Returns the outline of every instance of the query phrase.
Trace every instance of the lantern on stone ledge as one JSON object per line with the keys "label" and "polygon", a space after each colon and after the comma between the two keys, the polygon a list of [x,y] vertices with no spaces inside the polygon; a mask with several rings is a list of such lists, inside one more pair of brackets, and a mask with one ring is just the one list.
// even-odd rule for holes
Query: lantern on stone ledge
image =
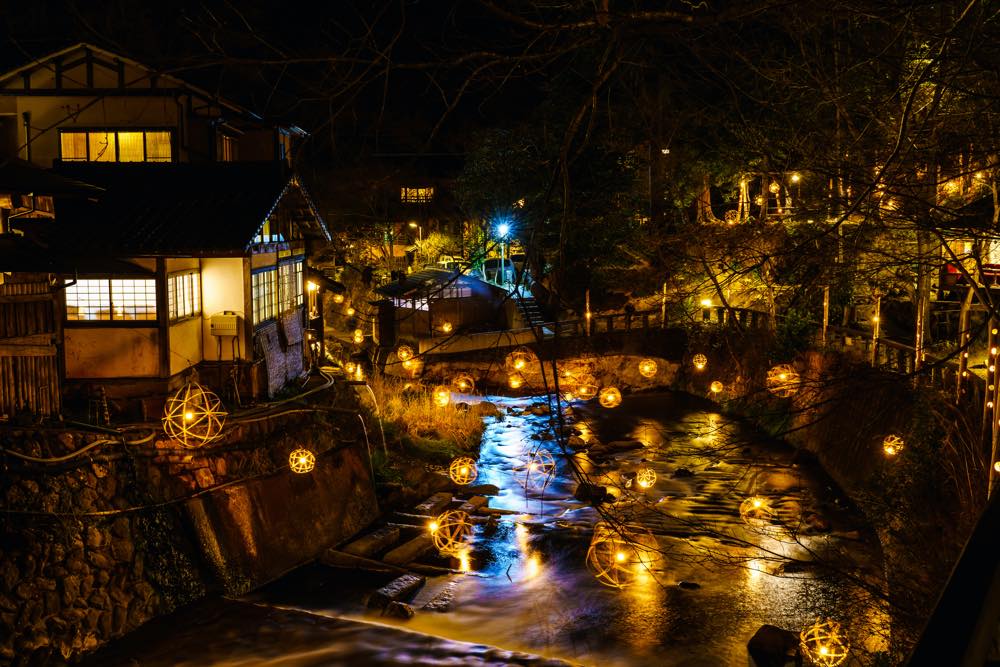
{"label": "lantern on stone ledge", "polygon": [[817,619],[814,624],[802,630],[800,634],[800,644],[802,651],[811,662],[819,667],[836,667],[845,661],[850,649],[849,643],[839,623],[831,620],[821,621]]}
{"label": "lantern on stone ledge", "polygon": [[599,401],[601,406],[609,409],[617,407],[621,404],[622,398],[621,392],[616,387],[607,387],[600,390]]}
{"label": "lantern on stone ledge", "polygon": [[316,460],[315,456],[310,450],[303,448],[299,448],[292,451],[289,456],[289,468],[294,472],[300,474],[308,473],[314,469]]}
{"label": "lantern on stone ledge", "polygon": [[647,378],[652,378],[657,374],[658,366],[655,360],[648,358],[639,361],[638,370],[641,376]]}
{"label": "lantern on stone ledge", "polygon": [[768,371],[766,382],[768,390],[774,395],[779,397],[786,398],[793,395],[798,391],[800,382],[800,377],[797,371],[791,365],[785,364],[781,364],[773,367]]}
{"label": "lantern on stone ledge", "polygon": [[167,401],[164,408],[163,427],[165,434],[187,448],[199,448],[217,439],[221,436],[227,412],[222,408],[221,401],[215,393],[196,382],[191,381],[186,383]]}
{"label": "lantern on stone ledge", "polygon": [[466,512],[459,510],[450,510],[441,514],[428,525],[434,545],[441,554],[447,555],[456,553],[472,530],[472,525]]}
{"label": "lantern on stone ledge", "polygon": [[476,461],[470,457],[457,457],[451,463],[449,467],[449,476],[453,482],[459,485],[467,485],[472,483],[478,477],[478,471]]}

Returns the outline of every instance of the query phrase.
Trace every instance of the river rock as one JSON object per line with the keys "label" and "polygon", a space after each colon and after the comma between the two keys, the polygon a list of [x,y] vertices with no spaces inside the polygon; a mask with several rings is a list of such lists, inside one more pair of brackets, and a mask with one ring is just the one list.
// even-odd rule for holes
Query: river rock
{"label": "river rock", "polygon": [[574,435],[569,437],[567,444],[569,448],[576,450],[580,450],[588,448],[588,443],[578,436]]}
{"label": "river rock", "polygon": [[453,496],[449,493],[440,492],[434,494],[418,505],[414,509],[414,513],[425,516],[436,516],[450,504]]}
{"label": "river rock", "polygon": [[582,502],[587,502],[597,504],[611,501],[615,498],[609,493],[607,487],[587,482],[582,482],[578,484],[574,493],[574,497]]}
{"label": "river rock", "polygon": [[453,602],[456,586],[456,582],[451,582],[446,585],[430,600],[420,608],[425,611],[444,612],[449,611]]}
{"label": "river rock", "polygon": [[830,521],[824,517],[816,513],[808,513],[803,518],[803,522],[800,530],[803,534],[810,535],[830,533],[832,527]]}
{"label": "river rock", "polygon": [[688,478],[694,476],[694,473],[689,469],[684,467],[680,467],[675,470],[672,474],[672,478]]}
{"label": "river rock", "polygon": [[458,402],[454,404],[455,411],[460,412],[470,412],[470,404],[463,402]]}
{"label": "river rock", "polygon": [[432,539],[429,535],[421,534],[387,553],[383,559],[385,563],[402,566],[413,561],[431,549],[433,545]]}
{"label": "river rock", "polygon": [[501,412],[499,408],[496,404],[489,401],[481,401],[473,406],[472,409],[473,413],[484,417],[489,416],[500,416]]}
{"label": "river rock", "polygon": [[640,449],[646,447],[641,441],[635,440],[620,440],[606,443],[591,443],[590,452],[599,456],[605,456],[618,453]]}
{"label": "river rock", "polygon": [[756,667],[784,667],[789,660],[794,660],[797,664],[801,664],[800,641],[798,634],[772,625],[765,624],[759,628],[747,644],[748,653]]}
{"label": "river rock", "polygon": [[701,585],[696,582],[683,580],[677,583],[679,588],[687,590],[696,590],[701,588]]}
{"label": "river rock", "polygon": [[343,550],[346,553],[359,556],[368,557],[385,549],[399,540],[400,532],[399,528],[394,526],[383,526],[375,531],[356,540],[347,545]]}
{"label": "river rock", "polygon": [[367,605],[368,609],[381,609],[386,610],[390,603],[409,598],[427,582],[425,577],[413,574],[404,574],[373,592],[368,598]]}
{"label": "river rock", "polygon": [[396,601],[392,601],[386,605],[382,612],[384,616],[392,617],[407,620],[411,619],[415,614],[414,609],[408,604]]}
{"label": "river rock", "polygon": [[500,489],[496,485],[488,484],[481,484],[477,485],[471,485],[463,488],[463,493],[471,495],[496,496],[500,494]]}
{"label": "river rock", "polygon": [[548,416],[551,412],[549,406],[543,403],[534,403],[528,408],[528,412],[536,416]]}

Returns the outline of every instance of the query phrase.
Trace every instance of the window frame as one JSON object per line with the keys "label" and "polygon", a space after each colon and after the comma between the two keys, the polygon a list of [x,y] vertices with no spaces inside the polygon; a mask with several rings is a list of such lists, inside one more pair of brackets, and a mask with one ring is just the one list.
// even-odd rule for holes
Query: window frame
{"label": "window frame", "polygon": [[[276,316],[291,312],[300,307],[304,306],[305,289],[304,285],[305,267],[305,256],[297,256],[280,260],[277,266],[278,278]],[[291,297],[285,294],[286,282],[283,270],[289,270],[293,277],[297,278],[297,288]]]}
{"label": "window frame", "polygon": [[[201,317],[202,313],[202,299],[201,290],[200,269],[187,269],[170,273],[166,277],[167,315],[169,323],[176,323]],[[184,276],[195,276],[192,284],[193,290],[191,296],[195,306],[191,313],[180,315],[174,315],[177,308],[177,300],[174,291],[174,281]]]}
{"label": "window frame", "polygon": [[[252,323],[255,328],[260,327],[277,318],[278,266],[274,265],[256,269],[251,272],[251,297]],[[268,286],[264,279],[259,277],[265,274],[271,274],[271,289],[269,302],[270,308],[258,307],[258,287],[254,283],[257,278],[260,282],[260,288],[266,292]],[[258,318],[259,313],[267,316]],[[262,299],[260,303],[265,303]]]}
{"label": "window frame", "polygon": [[400,201],[404,204],[427,204],[433,201],[435,194],[435,186],[405,187],[400,187]]}
{"label": "window frame", "polygon": [[[121,164],[168,164],[177,162],[177,155],[176,128],[169,126],[165,127],[149,126],[127,127],[86,127],[81,126],[59,128],[59,161],[70,163]],[[91,158],[90,149],[90,133],[109,133],[114,134],[114,141],[115,159],[111,161],[99,161]],[[143,161],[122,161],[120,148],[119,133],[136,133],[143,132]],[[147,133],[164,132],[169,133],[170,141],[170,160],[148,160],[148,154]],[[86,157],[82,159],[65,157],[63,153],[63,134],[84,133],[86,137],[84,144],[86,148]]]}
{"label": "window frame", "polygon": [[[64,284],[64,307],[63,318],[64,326],[68,328],[91,328],[96,327],[119,328],[155,328],[159,326],[159,318],[160,314],[158,305],[159,287],[159,282],[155,277],[114,274],[104,274],[75,279],[65,279]],[[115,303],[113,299],[113,281],[141,281],[153,283],[152,318],[140,319],[124,319],[115,317]],[[109,318],[105,319],[75,319],[70,317],[69,288],[84,282],[104,282]]]}

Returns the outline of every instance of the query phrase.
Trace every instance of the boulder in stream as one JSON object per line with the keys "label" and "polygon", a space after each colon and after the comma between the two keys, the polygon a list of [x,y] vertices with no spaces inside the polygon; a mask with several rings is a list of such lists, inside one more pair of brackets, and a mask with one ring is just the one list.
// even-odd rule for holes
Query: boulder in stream
{"label": "boulder in stream", "polygon": [[686,478],[694,476],[694,473],[689,469],[684,467],[680,467],[673,472],[672,477],[677,478]]}
{"label": "boulder in stream", "polygon": [[479,484],[475,485],[466,486],[461,489],[462,493],[471,496],[481,495],[482,496],[499,496],[500,490],[498,486],[491,484]]}
{"label": "boulder in stream", "polygon": [[396,601],[391,601],[383,610],[383,615],[385,616],[409,620],[415,615],[414,609],[408,604]]}
{"label": "boulder in stream", "polygon": [[427,582],[425,577],[412,574],[404,574],[391,581],[387,584],[373,592],[369,597],[367,603],[368,608],[383,609],[386,613],[390,604],[410,597]]}
{"label": "boulder in stream", "polygon": [[501,412],[499,408],[496,404],[489,401],[482,401],[475,404],[472,408],[473,413],[483,417],[490,416],[500,416]]}
{"label": "boulder in stream", "polygon": [[747,644],[748,653],[755,667],[783,667],[791,660],[799,667],[803,664],[803,660],[800,648],[800,639],[798,634],[772,625],[765,624],[759,628]]}
{"label": "boulder in stream", "polygon": [[607,487],[587,482],[582,482],[578,484],[574,493],[574,497],[582,502],[587,502],[597,504],[613,501],[615,497],[608,492]]}

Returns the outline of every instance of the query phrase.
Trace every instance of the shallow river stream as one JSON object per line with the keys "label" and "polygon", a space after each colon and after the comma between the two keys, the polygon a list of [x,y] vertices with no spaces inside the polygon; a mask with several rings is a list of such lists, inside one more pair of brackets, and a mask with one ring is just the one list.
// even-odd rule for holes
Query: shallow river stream
{"label": "shallow river stream", "polygon": [[[477,483],[496,484],[502,491],[489,505],[518,512],[503,517],[492,536],[477,526],[468,560],[471,574],[431,578],[412,603],[418,614],[409,621],[382,618],[364,609],[364,595],[391,577],[308,565],[240,601],[205,601],[177,616],[155,622],[101,654],[101,664],[192,665],[541,664],[545,658],[589,665],[747,665],[746,642],[764,622],[797,631],[820,616],[848,622],[854,651],[879,648],[870,630],[883,624],[864,591],[847,580],[878,580],[881,565],[874,540],[825,475],[814,465],[793,463],[794,451],[714,412],[712,404],[681,393],[628,395],[618,409],[578,408],[572,417],[579,436],[605,443],[630,439],[642,441],[643,448],[617,452],[595,461],[577,454],[574,464],[557,456],[555,473],[544,484],[525,491],[516,472],[539,446],[556,452],[550,416],[526,413],[532,399],[489,399],[514,411],[502,420],[487,419]],[[586,552],[599,512],[572,498],[577,482],[571,465],[594,482],[615,487],[619,498],[605,510],[651,529],[665,555],[648,575],[622,590],[600,584],[586,566]],[[751,494],[764,498],[784,527],[746,525],[740,518],[739,504]],[[641,465],[655,469],[657,482],[642,492],[624,489],[621,476]],[[449,588],[454,600],[445,612],[422,611],[419,606]],[[834,565],[828,568],[805,562],[817,559]]]}

